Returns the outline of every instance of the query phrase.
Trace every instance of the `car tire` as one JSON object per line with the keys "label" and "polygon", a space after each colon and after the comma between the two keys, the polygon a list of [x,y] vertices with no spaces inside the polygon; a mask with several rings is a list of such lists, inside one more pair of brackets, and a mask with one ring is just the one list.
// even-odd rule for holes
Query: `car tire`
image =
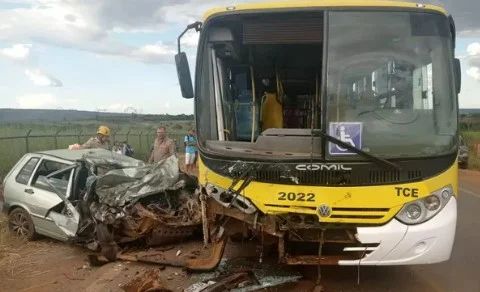
{"label": "car tire", "polygon": [[19,237],[23,238],[27,240],[33,240],[35,237],[35,228],[33,222],[29,213],[25,210],[21,208],[17,208],[10,212],[9,217],[8,224],[10,232],[14,234]]}

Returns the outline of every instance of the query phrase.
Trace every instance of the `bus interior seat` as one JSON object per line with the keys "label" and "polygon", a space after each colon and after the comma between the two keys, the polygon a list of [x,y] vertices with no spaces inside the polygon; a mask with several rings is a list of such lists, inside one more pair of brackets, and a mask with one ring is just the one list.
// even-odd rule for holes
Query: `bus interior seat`
{"label": "bus interior seat", "polygon": [[277,94],[273,93],[265,92],[264,98],[262,100],[261,112],[262,130],[263,131],[270,128],[283,128],[283,105],[279,102]]}

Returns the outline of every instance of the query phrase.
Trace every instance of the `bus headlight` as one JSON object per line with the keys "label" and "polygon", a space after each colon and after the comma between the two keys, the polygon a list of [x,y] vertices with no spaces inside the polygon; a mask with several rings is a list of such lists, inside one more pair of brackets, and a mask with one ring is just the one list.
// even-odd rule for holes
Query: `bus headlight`
{"label": "bus headlight", "polygon": [[401,210],[397,213],[396,218],[400,221],[406,224],[417,224],[425,222],[439,213],[448,202],[453,194],[453,188],[449,185],[433,192],[428,196],[424,198],[414,201],[408,203],[403,206]]}

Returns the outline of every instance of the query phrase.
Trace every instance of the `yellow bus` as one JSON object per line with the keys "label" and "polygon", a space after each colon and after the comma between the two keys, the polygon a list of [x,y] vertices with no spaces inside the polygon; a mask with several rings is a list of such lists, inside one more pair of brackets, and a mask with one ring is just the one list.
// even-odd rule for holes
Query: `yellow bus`
{"label": "yellow bus", "polygon": [[[438,263],[449,259],[455,237],[458,189],[457,166],[458,136],[457,121],[461,66],[455,56],[455,26],[452,18],[442,7],[395,1],[325,1],[258,3],[218,8],[208,12],[203,21],[188,26],[178,39],[179,53],[175,56],[182,94],[194,100],[199,153],[199,178],[203,210],[205,242],[215,243],[215,263],[221,255],[227,238],[236,234],[258,239],[264,245],[276,244],[279,263],[295,265],[405,265]],[[200,32],[196,61],[194,87],[191,80],[186,53],[181,51],[181,38],[189,28]]]}

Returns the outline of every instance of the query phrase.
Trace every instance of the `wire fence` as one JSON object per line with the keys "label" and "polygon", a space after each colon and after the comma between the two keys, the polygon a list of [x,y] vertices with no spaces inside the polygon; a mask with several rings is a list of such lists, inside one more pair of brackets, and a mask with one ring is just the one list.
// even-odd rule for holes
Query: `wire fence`
{"label": "wire fence", "polygon": [[[32,133],[32,129],[28,129],[23,135],[0,137],[0,177],[3,177],[18,160],[26,153],[57,149],[64,149],[73,144],[82,144],[97,134],[93,132],[89,133],[81,130],[75,133],[62,133],[61,129],[51,134],[36,134]],[[156,135],[154,130],[147,130],[143,131],[133,130],[128,130],[127,132],[113,131],[110,138],[110,144],[112,147],[118,143],[128,143],[134,149],[134,157],[141,160],[147,160]],[[176,149],[178,153],[184,153],[183,141],[185,133],[169,133],[168,136],[175,141]]]}

